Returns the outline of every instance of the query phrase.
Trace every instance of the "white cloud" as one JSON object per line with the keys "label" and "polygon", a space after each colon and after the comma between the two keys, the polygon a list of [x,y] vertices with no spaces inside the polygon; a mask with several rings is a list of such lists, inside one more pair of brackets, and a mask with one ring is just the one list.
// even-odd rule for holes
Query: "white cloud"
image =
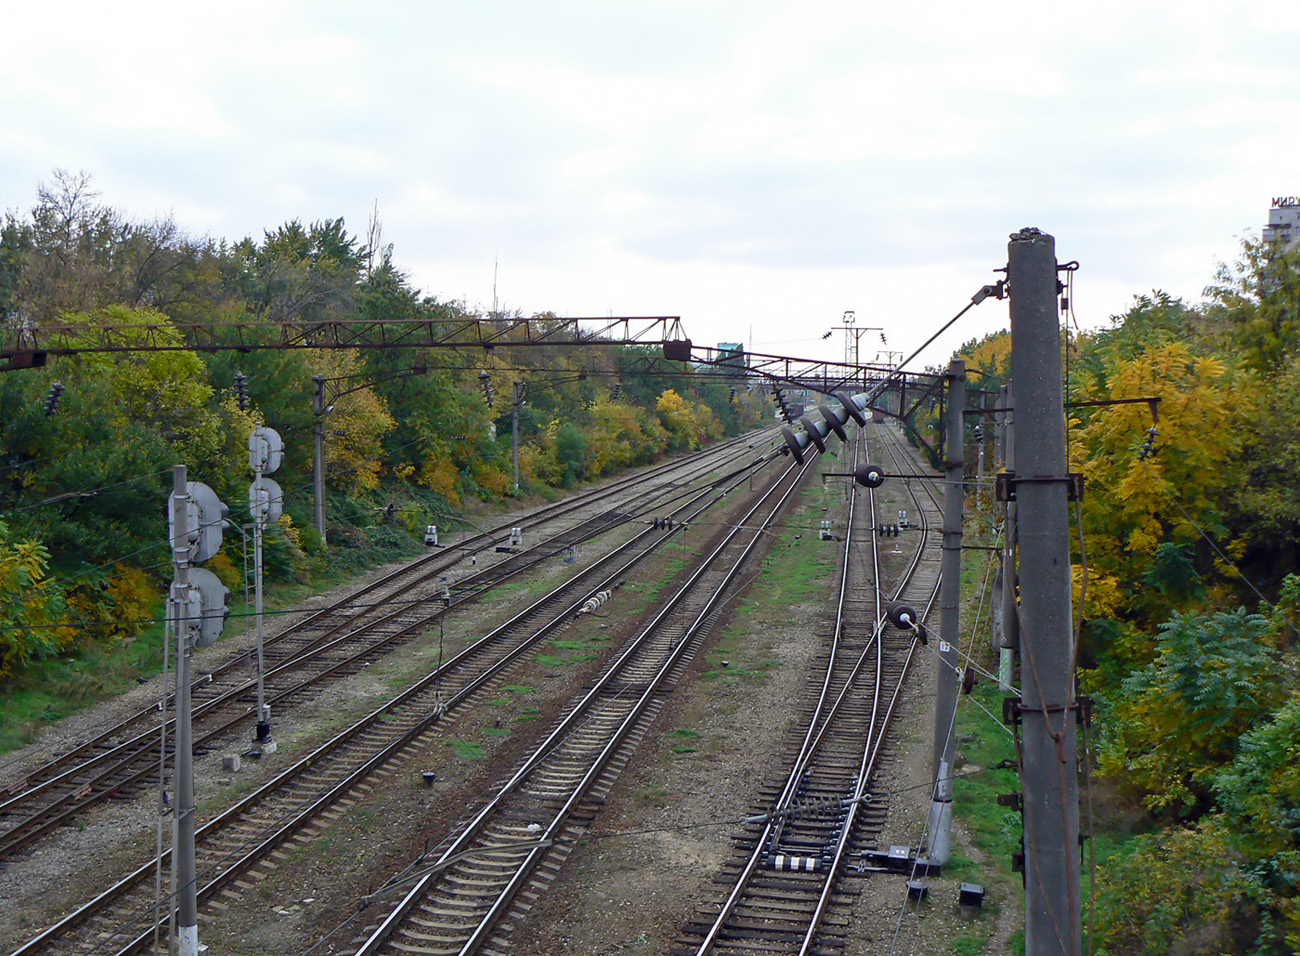
{"label": "white cloud", "polygon": [[1054,232],[1062,257],[1080,259],[1076,296],[1082,320],[1100,322],[1152,287],[1195,298],[1217,260],[1234,255],[1238,233],[1265,220],[1269,196],[1300,191],[1294,158],[1300,153],[1300,7],[1276,0],[1243,6],[1110,0],[1070,9],[1024,0],[984,6],[945,0],[920,7],[859,0],[588,3],[315,2],[238,0],[215,8],[125,0],[29,5],[8,13],[6,56],[0,63],[0,204],[22,208],[54,167],[90,170],[106,200],[142,218],[172,210],[185,228],[234,239],[295,219],[344,216],[359,233],[376,198],[399,262],[429,294],[487,302],[498,256],[505,296],[522,311],[682,315],[696,338],[791,340],[788,328],[821,328],[850,307],[896,325],[897,342],[920,341],[967,300],[1004,258],[1007,233],[1028,224]]}

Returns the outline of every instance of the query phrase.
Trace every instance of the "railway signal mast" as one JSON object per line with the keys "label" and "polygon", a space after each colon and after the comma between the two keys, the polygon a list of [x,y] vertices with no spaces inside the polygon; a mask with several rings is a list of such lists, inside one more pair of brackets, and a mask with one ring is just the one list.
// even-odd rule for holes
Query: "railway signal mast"
{"label": "railway signal mast", "polygon": [[265,476],[278,470],[284,458],[283,442],[275,429],[259,425],[251,434],[249,440],[249,461],[255,477],[249,489],[249,506],[254,525],[256,644],[257,670],[257,722],[253,753],[259,755],[274,753],[277,747],[270,734],[270,709],[264,699],[264,659],[263,652],[264,634],[263,593],[263,538],[266,526],[280,519],[283,505],[283,493],[277,482]]}
{"label": "railway signal mast", "polygon": [[217,641],[228,615],[229,592],[211,570],[190,567],[192,563],[206,561],[219,551],[228,508],[206,484],[186,481],[186,465],[174,467],[174,488],[169,507],[169,536],[173,554],[174,578],[170,591],[170,616],[177,639],[176,748],[177,807],[173,835],[173,863],[176,873],[178,956],[198,956],[198,943],[195,844],[195,802],[192,749],[190,651]]}

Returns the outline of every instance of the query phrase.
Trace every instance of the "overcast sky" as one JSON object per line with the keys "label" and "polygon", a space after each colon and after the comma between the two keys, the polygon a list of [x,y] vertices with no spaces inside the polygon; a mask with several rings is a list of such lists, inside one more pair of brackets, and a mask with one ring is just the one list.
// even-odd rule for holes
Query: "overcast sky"
{"label": "overcast sky", "polygon": [[[756,351],[834,357],[843,339],[820,340],[852,308],[859,326],[885,327],[889,345],[864,335],[863,359],[883,347],[910,350],[948,319],[1005,263],[1008,233],[1032,224],[1056,235],[1059,260],[1079,259],[1074,306],[1080,323],[1095,327],[1153,288],[1196,301],[1218,262],[1236,256],[1240,237],[1266,223],[1271,196],[1300,193],[1300,4],[1296,0],[1050,3],[701,0],[374,2],[18,2],[7,0],[0,72],[0,206],[25,212],[54,168],[90,172],[103,201],[138,219],[169,213],[190,233],[238,240],[288,221],[342,216],[361,235],[375,202],[397,263],[424,293],[489,309],[495,280],[500,308],[571,315],[679,315],[694,341],[751,340]],[[1006,325],[1006,303],[985,302],[921,360],[940,363],[958,343]]]}

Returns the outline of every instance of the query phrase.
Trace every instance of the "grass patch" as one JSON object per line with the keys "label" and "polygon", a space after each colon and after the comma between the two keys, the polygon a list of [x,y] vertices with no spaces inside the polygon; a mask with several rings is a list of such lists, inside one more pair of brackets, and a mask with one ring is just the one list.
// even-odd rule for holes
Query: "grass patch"
{"label": "grass patch", "polygon": [[685,745],[676,745],[671,748],[671,752],[675,754],[689,754],[698,752],[698,748]]}
{"label": "grass patch", "polygon": [[524,685],[507,685],[502,689],[505,691],[512,694],[525,694],[529,693],[534,689],[530,686]]}
{"label": "grass patch", "polygon": [[498,698],[486,702],[487,706],[498,707],[502,707],[508,705],[510,702],[508,698]]}
{"label": "grass patch", "polygon": [[543,666],[558,667],[564,666],[572,662],[568,658],[549,655],[538,655],[534,660]]}
{"label": "grass patch", "polygon": [[951,940],[951,952],[957,956],[978,956],[982,953],[990,935],[986,929],[977,929]]}
{"label": "grass patch", "polygon": [[509,728],[494,727],[483,727],[483,731],[486,735],[500,737],[508,736],[511,732]]}
{"label": "grass patch", "polygon": [[576,640],[551,640],[549,643],[556,648],[566,650],[580,650],[586,647],[585,642]]}
{"label": "grass patch", "polygon": [[453,749],[458,757],[469,760],[476,760],[483,759],[486,755],[486,749],[484,745],[479,743],[455,738],[447,739],[447,745]]}
{"label": "grass patch", "polygon": [[[31,662],[0,679],[0,753],[12,751],[36,739],[45,725],[64,718],[128,690],[161,671],[163,656],[163,626],[160,622],[125,640],[90,640],[81,648],[71,649],[57,657]],[[353,579],[360,572],[386,562],[420,553],[424,549],[413,537],[395,532],[377,537],[360,533],[357,546],[340,545],[330,549],[328,559],[311,558],[300,570],[312,576],[309,584],[296,581],[267,581],[265,588],[265,607],[272,623],[277,619],[274,612],[300,608],[305,599]],[[222,642],[249,641],[254,618],[237,616],[244,612],[241,594],[232,593],[230,605],[234,615],[226,626]],[[164,613],[161,595],[150,616],[159,620]],[[228,550],[238,564],[237,543]]]}
{"label": "grass patch", "polygon": [[668,736],[673,737],[696,738],[700,737],[700,732],[692,729],[684,728],[680,728],[673,731]]}
{"label": "grass patch", "polygon": [[366,807],[356,807],[348,816],[349,820],[361,830],[366,831],[370,829],[373,825],[374,811]]}
{"label": "grass patch", "polygon": [[[1001,722],[976,706],[976,701],[994,713],[1000,712],[1003,694],[993,681],[976,686],[970,700],[963,700],[958,707],[956,728],[958,757],[957,777],[954,786],[954,817],[964,826],[972,841],[984,853],[984,868],[957,852],[944,868],[944,875],[997,887],[996,896],[1013,896],[1020,893],[1020,876],[1010,870],[1011,853],[1021,846],[1021,822],[1019,814],[997,804],[997,795],[1018,791],[1021,784],[1015,770],[991,769],[1008,760],[1014,762],[1016,757],[1013,739]],[[967,956],[979,956],[989,951],[991,929],[974,926],[952,942],[952,952]],[[1025,952],[1022,933],[1009,939],[1006,951],[1013,954]],[[985,913],[995,913],[999,904],[986,902]],[[1000,905],[1010,905],[1005,899]]]}
{"label": "grass patch", "polygon": [[[31,662],[0,681],[0,753],[15,750],[35,740],[45,725],[72,715],[107,698],[124,692],[135,686],[137,682],[159,672],[162,664],[162,626],[158,625],[129,640],[95,643],[68,655]],[[160,603],[156,615],[162,613]]]}
{"label": "grass patch", "polygon": [[643,806],[660,805],[669,796],[671,792],[668,788],[662,787],[654,787],[638,792],[636,796],[637,802]]}
{"label": "grass patch", "polygon": [[[1020,790],[1019,778],[1014,770],[990,769],[1005,760],[1015,761],[1014,741],[1001,723],[970,702],[958,709],[957,746],[963,761],[958,767],[955,788],[954,810],[973,836],[977,845],[993,859],[1009,861],[1011,852],[1020,847],[1021,825],[1019,814],[997,804],[997,795]],[[995,683],[988,682],[977,687],[972,696],[994,713],[1000,711],[1002,694]]]}

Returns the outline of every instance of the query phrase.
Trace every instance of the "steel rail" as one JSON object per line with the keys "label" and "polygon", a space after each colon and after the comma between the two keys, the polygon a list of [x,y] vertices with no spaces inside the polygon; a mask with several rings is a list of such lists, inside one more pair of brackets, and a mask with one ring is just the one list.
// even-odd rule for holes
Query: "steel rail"
{"label": "steel rail", "polygon": [[[659,480],[678,470],[699,471],[698,456],[680,458],[656,468],[653,472],[627,476],[596,489],[578,493],[487,530],[478,532],[447,550],[459,552],[475,550],[475,545],[490,545],[495,539],[507,537],[512,526],[531,528],[559,519],[638,485]],[[354,607],[358,598],[400,581],[404,591],[414,585],[405,581],[413,572],[427,577],[436,576],[456,565],[462,556],[448,559],[447,552],[435,552],[415,560],[361,587],[327,606],[308,612],[306,617],[271,635],[263,643],[268,652],[279,642],[315,624],[320,618]],[[127,726],[150,718],[159,711],[159,704],[153,704],[122,719],[114,726],[6,785],[3,791],[19,798],[32,792],[31,781],[45,782],[55,770],[117,735]],[[256,650],[248,649],[235,655],[208,673],[213,677],[246,665]],[[746,451],[760,440],[750,436],[742,436],[711,447],[706,453],[738,451],[740,443],[746,443]],[[0,802],[0,814],[11,812],[14,801],[13,797]],[[174,694],[170,692],[163,697],[162,707],[172,706]],[[160,727],[153,726],[148,733],[157,734]],[[99,754],[91,760],[103,759]],[[243,689],[253,686],[249,681]]]}
{"label": "steel rail", "polygon": [[[915,653],[915,638],[910,644],[885,712],[881,714],[884,679],[884,648],[881,637],[884,618],[880,605],[881,586],[878,537],[870,535],[875,611],[871,637],[843,676],[840,642],[846,626],[848,584],[851,576],[857,499],[856,486],[852,485],[840,569],[838,595],[830,650],[818,697],[807,723],[805,733],[774,804],[775,811],[765,823],[716,916],[694,951],[700,956],[712,952],[745,898],[769,846],[776,846],[789,820],[783,809],[791,806],[815,759],[865,666],[874,657],[874,673],[871,685],[871,711],[857,769],[855,785],[816,900],[807,919],[798,952],[805,956],[813,951],[857,825],[858,814]],[[930,535],[928,517],[921,508],[922,531],[910,563],[895,591],[894,598],[902,594],[918,568]],[[872,528],[877,525],[875,496],[872,490],[869,495]],[[832,703],[830,697],[837,679],[843,682]],[[855,458],[859,449],[856,441],[853,446]]]}
{"label": "steel rail", "polygon": [[[883,647],[878,638],[883,617],[879,608],[879,587],[874,589],[877,605],[877,638],[876,675],[871,724],[858,773],[858,783],[849,805],[848,813],[835,848],[831,865],[806,933],[798,951],[799,956],[810,956],[815,946],[817,932],[831,900],[839,872],[852,840],[858,814],[885,740],[887,728],[891,725],[896,708],[917,650],[917,641],[914,637],[909,645],[885,713],[878,715],[883,676]],[[913,493],[913,500],[917,502],[924,537],[904,578],[892,596],[896,601],[915,574],[929,534],[929,516]],[[938,594],[937,579],[920,619],[927,617]],[[885,443],[896,462],[897,456],[892,445]]]}
{"label": "steel rail", "polygon": [[[570,813],[645,712],[663,680],[674,670],[692,645],[692,639],[706,621],[748,557],[765,533],[764,529],[797,488],[806,468],[792,464],[750,510],[737,522],[652,619],[607,668],[595,685],[577,702],[486,805],[463,827],[457,837],[443,849],[434,867],[465,851],[507,799],[587,718],[596,701],[608,696],[610,687],[649,645],[672,613],[682,606],[724,551],[747,526],[754,514],[778,492],[787,477],[793,478],[772,506],[763,526],[754,530],[748,541],[681,636],[674,639],[636,700],[630,703],[607,740],[542,833],[529,835],[531,840],[552,838],[561,831]],[[542,848],[536,846],[519,860],[513,875],[498,893],[459,949],[462,954],[472,952],[493,928],[538,859]],[[437,875],[432,871],[417,881],[357,950],[358,956],[367,956],[379,950],[422,899]]]}
{"label": "steel rail", "polygon": [[[610,565],[616,557],[627,555],[627,560],[586,588],[534,632],[471,679],[449,699],[401,733],[386,746],[283,823],[274,832],[211,879],[198,892],[202,903],[338,800],[460,704],[482,688],[569,618],[589,597],[615,581],[653,553],[644,540],[658,533],[654,546],[675,536],[696,516],[730,491],[709,488],[701,490],[676,511],[686,517],[671,529],[647,528],[617,547],[603,562]],[[199,838],[206,840],[246,816],[250,810],[310,771],[319,772],[338,750],[373,727],[385,725],[393,715],[464,667],[529,617],[555,601],[562,592],[575,590],[577,578],[561,585],[465,649],[415,685],[349,727],[198,830]],[[28,956],[85,921],[155,873],[156,857],[15,951],[11,956]],[[118,954],[132,953],[152,940],[153,925],[126,944]],[[600,568],[595,564],[583,571],[588,579]]]}
{"label": "steel rail", "polygon": [[[99,753],[75,767],[28,788],[0,804],[0,813],[12,814],[16,809],[62,786],[66,792],[0,833],[0,859],[22,848],[100,802],[153,776],[157,766],[151,762],[140,763],[145,753],[155,748],[160,727],[156,725]],[[380,627],[408,618],[393,634],[383,634],[321,670],[315,671],[272,693],[267,702],[276,706],[312,687],[376,658],[385,648],[438,621],[451,607],[442,607],[434,594],[422,600],[423,605],[439,607],[435,614],[421,614],[418,604],[410,604],[348,631],[332,641],[328,637],[355,623],[355,617],[314,638],[314,643],[274,666],[264,676],[269,679],[292,674],[309,664],[351,644]],[[525,554],[532,555],[534,564],[562,551],[566,545],[579,544],[608,530],[619,522],[616,517],[603,524],[597,518],[566,532],[465,579],[483,584],[481,591],[471,593],[464,589],[453,607],[476,599],[487,589],[533,567],[520,559]],[[206,729],[195,741],[200,745],[218,738],[251,718],[248,708],[227,718],[220,718],[221,710],[238,705],[256,684],[249,679],[204,701],[195,708],[195,718],[217,717],[216,725]],[[682,495],[676,493],[667,498],[668,503]],[[94,775],[87,781],[82,779],[90,772]],[[174,720],[165,718],[169,728]]]}

